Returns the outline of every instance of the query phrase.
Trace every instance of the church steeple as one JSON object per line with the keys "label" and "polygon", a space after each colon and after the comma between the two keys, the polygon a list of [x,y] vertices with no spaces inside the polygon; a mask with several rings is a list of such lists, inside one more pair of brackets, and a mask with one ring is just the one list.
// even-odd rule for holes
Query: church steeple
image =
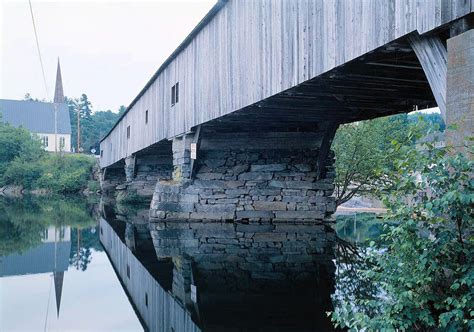
{"label": "church steeple", "polygon": [[64,103],[64,96],[62,82],[61,72],[59,59],[58,57],[57,70],[56,81],[54,97],[54,103]]}

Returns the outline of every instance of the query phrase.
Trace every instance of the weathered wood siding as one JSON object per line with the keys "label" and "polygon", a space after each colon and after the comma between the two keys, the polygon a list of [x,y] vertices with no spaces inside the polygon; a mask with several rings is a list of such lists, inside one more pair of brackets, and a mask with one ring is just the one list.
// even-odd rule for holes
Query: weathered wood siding
{"label": "weathered wood siding", "polygon": [[[261,0],[229,0],[197,34],[191,42],[171,61],[101,144],[102,153],[101,166],[105,167],[160,140],[178,135],[197,125],[235,111],[308,80],[416,30],[421,34],[474,11],[474,0]],[[179,81],[179,102],[171,108],[171,87]],[[126,127],[131,126],[131,138],[126,138]],[[149,123],[145,124],[145,110],[149,110]]]}
{"label": "weathered wood siding", "polygon": [[[148,271],[121,240],[107,221],[101,218],[100,223],[100,240],[131,299],[136,309],[145,323],[149,331],[158,331],[167,332],[172,331],[195,332],[201,331],[194,323],[189,315],[177,301],[169,293],[164,290]],[[145,294],[148,294],[148,307],[145,303]],[[130,278],[127,277],[127,266],[129,266],[130,274]]]}

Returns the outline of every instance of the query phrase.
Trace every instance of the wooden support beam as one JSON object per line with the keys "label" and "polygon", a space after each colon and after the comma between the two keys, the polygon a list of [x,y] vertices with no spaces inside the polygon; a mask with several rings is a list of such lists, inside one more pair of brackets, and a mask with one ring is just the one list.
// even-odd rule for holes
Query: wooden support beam
{"label": "wooden support beam", "polygon": [[336,132],[339,126],[339,122],[333,121],[329,123],[329,125],[324,135],[319,152],[318,156],[316,174],[316,178],[319,180],[324,178],[325,174],[326,161]]}
{"label": "wooden support beam", "polygon": [[415,33],[408,36],[408,40],[419,60],[422,66],[435,98],[444,120],[446,123],[446,89],[447,67],[447,52],[446,48],[441,40],[438,36],[421,36]]}

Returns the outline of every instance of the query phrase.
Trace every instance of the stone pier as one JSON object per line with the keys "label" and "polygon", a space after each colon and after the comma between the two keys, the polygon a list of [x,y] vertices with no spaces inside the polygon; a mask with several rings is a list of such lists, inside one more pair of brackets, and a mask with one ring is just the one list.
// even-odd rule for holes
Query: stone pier
{"label": "stone pier", "polygon": [[150,202],[154,194],[157,181],[171,179],[173,168],[173,160],[171,152],[171,142],[163,142],[126,158],[122,161],[102,171],[102,176],[101,185],[104,192],[113,196],[119,200],[129,197],[137,198],[145,203]]}
{"label": "stone pier", "polygon": [[458,128],[454,130],[447,129],[447,144],[452,146],[460,151],[464,151],[465,146],[469,146],[474,143],[468,139],[474,137],[474,29],[472,29],[464,32],[447,40],[447,52],[448,56],[447,65],[447,71],[446,122],[447,126],[454,125]]}
{"label": "stone pier", "polygon": [[[327,149],[325,158],[321,158],[324,132],[226,133],[201,134],[198,138],[192,135],[173,140],[173,161],[174,169],[172,179],[157,181],[150,211],[151,221],[220,221],[269,222],[329,222],[336,207],[332,195],[334,188],[333,154]],[[195,153],[196,160],[192,158]]]}

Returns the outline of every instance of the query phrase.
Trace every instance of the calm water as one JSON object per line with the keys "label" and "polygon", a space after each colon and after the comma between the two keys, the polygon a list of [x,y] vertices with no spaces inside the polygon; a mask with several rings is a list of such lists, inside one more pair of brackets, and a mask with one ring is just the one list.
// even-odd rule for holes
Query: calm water
{"label": "calm water", "polygon": [[[344,290],[337,282],[334,263],[314,250],[314,243],[321,235],[321,229],[309,227],[305,234],[286,240],[285,245],[261,243],[252,247],[241,245],[248,253],[243,257],[228,251],[237,240],[232,232],[222,236],[227,246],[208,239],[216,231],[206,226],[194,231],[187,229],[162,229],[163,240],[153,242],[148,229],[146,208],[119,207],[80,200],[62,199],[13,201],[0,199],[0,331],[88,330],[93,331],[259,331],[331,331],[332,327],[325,313],[332,310],[337,303],[333,292]],[[378,236],[380,229],[377,223],[365,222],[373,216],[340,217],[336,228],[341,237],[359,242]],[[199,243],[201,248],[213,248],[196,251],[195,244]]]}

